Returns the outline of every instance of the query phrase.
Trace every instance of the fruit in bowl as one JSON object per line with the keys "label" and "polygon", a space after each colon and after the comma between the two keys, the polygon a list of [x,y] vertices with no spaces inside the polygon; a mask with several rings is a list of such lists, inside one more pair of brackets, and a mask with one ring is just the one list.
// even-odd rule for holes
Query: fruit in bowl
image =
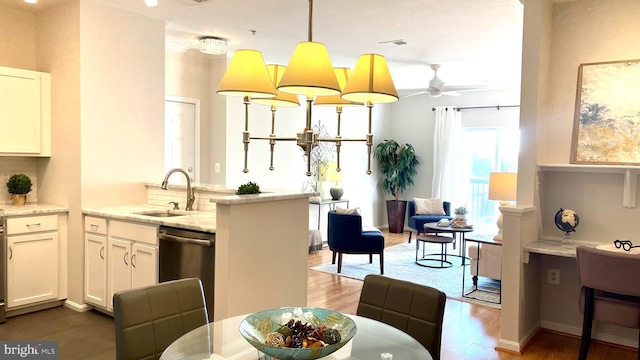
{"label": "fruit in bowl", "polygon": [[240,333],[253,347],[267,355],[282,360],[309,360],[324,357],[336,351],[350,341],[356,333],[357,329],[354,320],[341,313],[321,308],[286,307],[261,311],[247,316],[241,323],[239,329]]}

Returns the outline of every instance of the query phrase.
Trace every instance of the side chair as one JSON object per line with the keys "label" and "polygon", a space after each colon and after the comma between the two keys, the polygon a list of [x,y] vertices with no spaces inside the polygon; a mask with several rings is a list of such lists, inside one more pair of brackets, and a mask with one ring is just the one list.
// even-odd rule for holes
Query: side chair
{"label": "side chair", "polygon": [[196,278],[190,278],[164,282],[146,287],[127,290],[114,294],[113,300],[116,343],[116,360],[151,359],[158,359],[164,350],[174,341],[188,332],[209,322],[201,281]]}
{"label": "side chair", "polygon": [[342,268],[342,256],[344,253],[349,254],[369,254],[369,263],[373,262],[373,254],[378,254],[380,261],[380,273],[384,274],[384,256],[385,240],[384,236],[380,230],[373,228],[363,228],[361,214],[344,214],[338,213],[335,209],[328,212],[328,245],[332,253],[332,264],[335,264],[336,254],[338,257],[338,263],[337,272],[340,273]]}
{"label": "side chair", "polygon": [[[593,320],[628,328],[640,329],[640,280],[637,275],[640,274],[640,255],[627,253],[604,250],[583,246],[576,247],[579,284],[582,286],[580,296],[580,309],[583,314],[583,326],[579,356],[578,360],[586,360],[591,341]],[[640,359],[640,351],[637,358]]]}
{"label": "side chair", "polygon": [[366,276],[357,308],[356,314],[386,323],[399,329],[412,336],[426,348],[435,360],[440,360],[440,355],[443,321],[446,299],[446,295],[438,289],[405,281],[390,278],[383,276],[371,274]]}

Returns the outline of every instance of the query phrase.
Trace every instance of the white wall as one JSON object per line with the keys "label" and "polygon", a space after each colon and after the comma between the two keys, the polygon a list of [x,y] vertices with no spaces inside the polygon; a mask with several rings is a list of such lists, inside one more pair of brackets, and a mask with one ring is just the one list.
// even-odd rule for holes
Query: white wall
{"label": "white wall", "polygon": [[164,56],[164,22],[83,0],[80,7],[81,91],[82,206],[96,206],[141,203],[146,201],[144,182],[160,181],[164,175]]}
{"label": "white wall", "polygon": [[0,35],[0,66],[10,67],[29,70],[38,70],[36,67],[36,47],[35,42],[36,34],[34,14],[2,7],[0,10],[0,25],[2,37]]}

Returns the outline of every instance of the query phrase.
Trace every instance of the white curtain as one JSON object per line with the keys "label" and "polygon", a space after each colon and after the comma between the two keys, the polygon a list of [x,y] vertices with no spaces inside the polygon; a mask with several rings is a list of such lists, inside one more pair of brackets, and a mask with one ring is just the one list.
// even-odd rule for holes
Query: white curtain
{"label": "white curtain", "polygon": [[436,111],[433,144],[433,155],[434,163],[432,189],[432,196],[435,198],[441,198],[445,201],[451,202],[452,212],[455,207],[462,206],[466,206],[464,193],[466,190],[464,176],[462,150],[462,125],[460,112],[451,107],[439,106],[435,107]]}

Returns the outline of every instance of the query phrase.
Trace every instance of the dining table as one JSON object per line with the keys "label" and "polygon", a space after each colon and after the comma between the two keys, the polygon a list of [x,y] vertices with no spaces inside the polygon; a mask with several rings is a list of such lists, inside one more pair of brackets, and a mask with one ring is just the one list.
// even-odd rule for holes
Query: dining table
{"label": "dining table", "polygon": [[[251,314],[246,314],[215,321],[197,328],[180,337],[165,349],[160,358],[161,360],[180,359],[186,359],[203,360],[207,359],[222,360],[268,360],[273,359],[254,348],[242,335],[239,330],[240,322]],[[375,360],[379,359],[408,360],[422,359],[427,360],[433,359],[428,350],[412,337],[406,333],[388,324],[358,315],[344,314],[354,320],[357,329],[355,336],[345,345],[333,353],[320,359],[340,360],[345,359],[360,359]]]}

